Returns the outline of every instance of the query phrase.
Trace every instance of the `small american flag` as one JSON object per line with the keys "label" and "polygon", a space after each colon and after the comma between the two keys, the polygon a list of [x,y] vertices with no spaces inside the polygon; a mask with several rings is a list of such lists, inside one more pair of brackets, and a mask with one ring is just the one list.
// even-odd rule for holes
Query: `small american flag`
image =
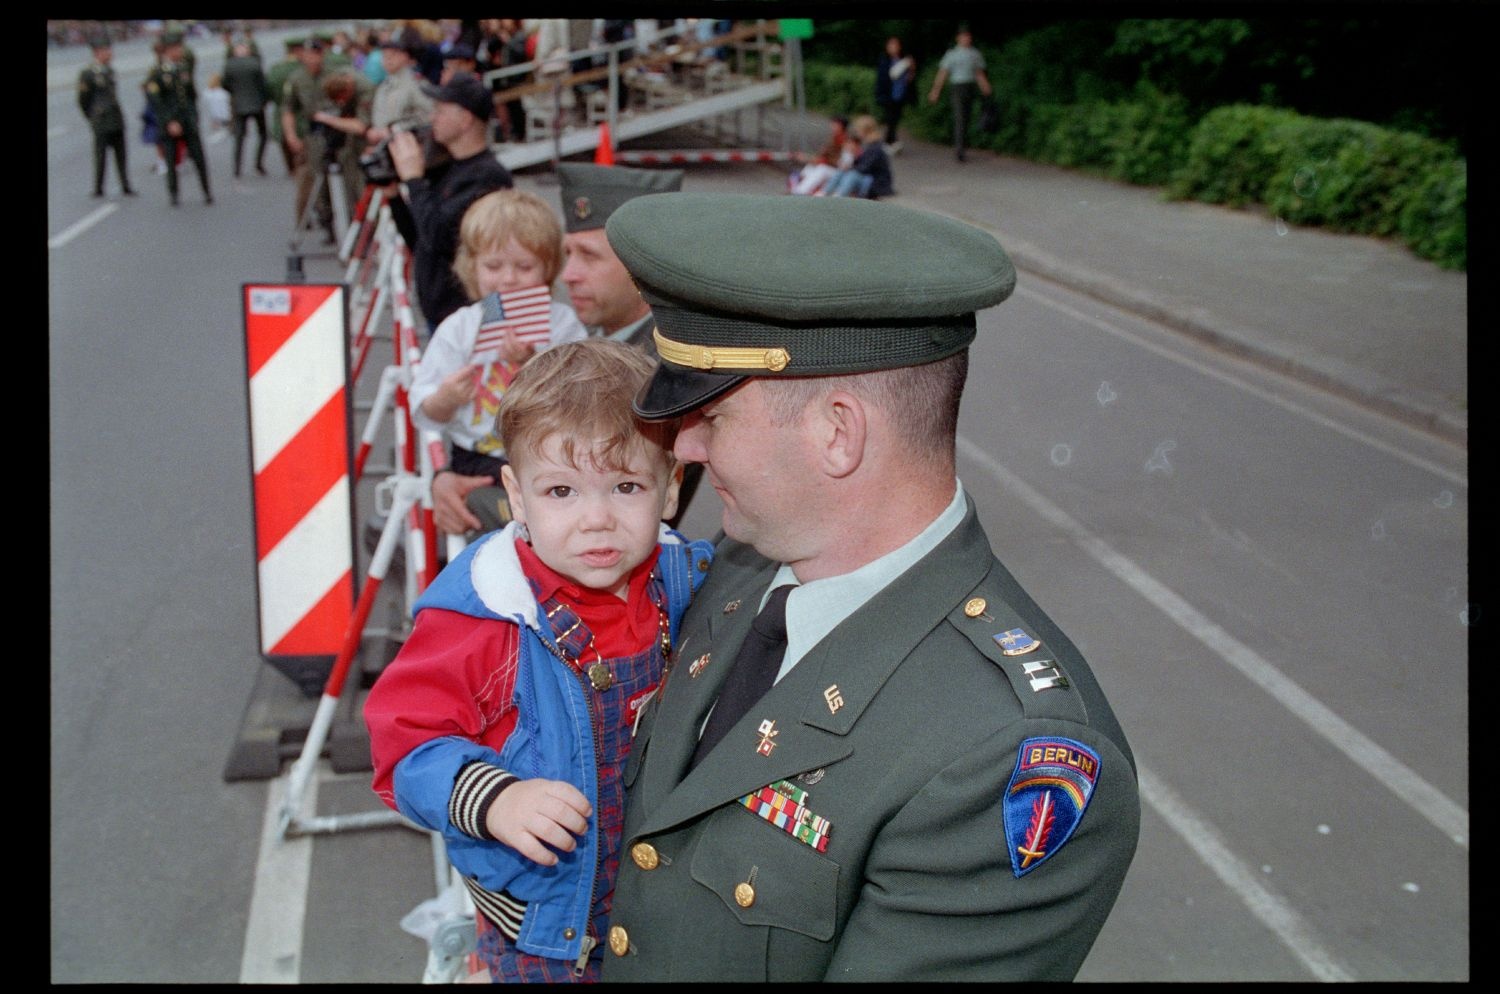
{"label": "small american flag", "polygon": [[508,330],[521,342],[543,346],[548,342],[550,334],[550,290],[545,284],[513,291],[491,293],[482,299],[481,322],[471,355],[471,361],[478,361],[481,353],[495,353],[502,347]]}

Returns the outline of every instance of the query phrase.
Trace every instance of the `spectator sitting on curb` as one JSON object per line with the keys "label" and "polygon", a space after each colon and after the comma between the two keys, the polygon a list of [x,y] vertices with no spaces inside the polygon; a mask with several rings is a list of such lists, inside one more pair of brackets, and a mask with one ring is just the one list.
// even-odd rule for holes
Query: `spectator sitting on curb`
{"label": "spectator sitting on curb", "polygon": [[[822,190],[827,182],[841,169],[847,169],[852,165],[853,157],[847,151],[849,119],[842,115],[835,115],[829,120],[830,132],[829,142],[799,171],[792,173],[787,180],[790,194],[810,195]],[[808,161],[800,153],[796,153],[799,161]]]}
{"label": "spectator sitting on curb", "polygon": [[850,143],[854,152],[852,165],[846,170],[840,171],[825,187],[826,195],[837,197],[854,197],[874,199],[894,194],[890,161],[881,138],[881,127],[873,116],[863,115],[854,120],[852,127],[856,140]]}

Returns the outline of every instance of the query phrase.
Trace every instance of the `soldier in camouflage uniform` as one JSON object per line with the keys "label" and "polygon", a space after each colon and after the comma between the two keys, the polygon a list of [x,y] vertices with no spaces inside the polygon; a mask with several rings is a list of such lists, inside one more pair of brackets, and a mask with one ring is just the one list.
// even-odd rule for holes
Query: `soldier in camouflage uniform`
{"label": "soldier in camouflage uniform", "polygon": [[106,151],[113,148],[124,195],[136,195],[129,182],[126,159],[126,140],[123,116],[116,93],[114,74],[111,67],[112,49],[107,37],[99,36],[92,41],[95,62],[81,71],[78,82],[78,98],[80,109],[89,123],[94,139],[94,180],[93,197],[102,197]]}
{"label": "soldier in camouflage uniform", "polygon": [[197,125],[197,95],[189,69],[183,62],[183,38],[179,32],[166,32],[162,37],[163,46],[161,59],[148,73],[144,88],[160,130],[159,140],[167,167],[167,186],[172,206],[179,205],[176,150],[176,142],[182,141],[197,170],[206,203],[213,204],[206,163]]}
{"label": "soldier in camouflage uniform", "polygon": [[[302,223],[318,179],[329,161],[328,126],[313,121],[313,114],[330,108],[323,86],[332,74],[325,68],[323,44],[317,37],[309,37],[297,53],[299,64],[287,77],[282,89],[281,112],[284,140],[293,153],[296,170],[295,218],[298,225]],[[325,183],[319,191],[315,208],[318,224],[326,231],[329,242],[333,242],[332,209],[328,189]]]}
{"label": "soldier in camouflage uniform", "polygon": [[266,80],[272,105],[269,122],[271,139],[280,147],[285,161],[288,176],[295,176],[295,157],[287,142],[282,124],[281,103],[286,80],[300,65],[297,55],[303,44],[303,38],[289,38],[285,40],[286,52],[282,59],[266,70]]}

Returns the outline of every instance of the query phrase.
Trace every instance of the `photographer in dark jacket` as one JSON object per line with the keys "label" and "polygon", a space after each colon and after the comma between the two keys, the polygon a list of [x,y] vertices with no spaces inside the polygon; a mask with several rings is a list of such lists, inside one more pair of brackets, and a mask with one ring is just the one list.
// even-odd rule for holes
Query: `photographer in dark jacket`
{"label": "photographer in dark jacket", "polygon": [[423,87],[434,102],[431,124],[432,140],[453,158],[439,176],[429,177],[422,143],[410,131],[398,131],[390,137],[389,151],[397,175],[404,185],[404,199],[392,205],[403,204],[410,214],[409,228],[397,217],[398,226],[417,235],[413,249],[416,295],[430,333],[448,314],[470,302],[452,270],[461,218],[470,204],[484,194],[514,185],[508,171],[490,151],[486,126],[495,106],[491,92],[474,74],[458,74],[445,85]]}

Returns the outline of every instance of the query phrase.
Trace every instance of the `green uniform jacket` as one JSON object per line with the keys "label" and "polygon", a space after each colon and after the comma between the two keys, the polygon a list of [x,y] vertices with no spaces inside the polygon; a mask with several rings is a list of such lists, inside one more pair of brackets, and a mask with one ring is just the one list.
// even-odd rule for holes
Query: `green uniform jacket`
{"label": "green uniform jacket", "polygon": [[309,139],[311,130],[311,115],[317,111],[333,109],[323,92],[322,85],[331,74],[325,65],[315,78],[300,62],[286,78],[281,88],[280,111],[291,111],[295,120],[297,138]]}
{"label": "green uniform jacket", "polygon": [[81,71],[78,82],[78,100],[80,108],[96,135],[111,135],[124,131],[123,115],[116,94],[114,74],[110,67],[95,63]]}
{"label": "green uniform jacket", "polygon": [[282,134],[280,107],[285,82],[292,72],[300,67],[301,63],[294,57],[289,56],[274,64],[266,72],[266,79],[270,99],[273,104],[270,125],[271,138],[279,141]]}
{"label": "green uniform jacket", "polygon": [[[1075,976],[1117,897],[1137,843],[1139,803],[1132,755],[1118,723],[1082,656],[993,555],[970,501],[963,523],[930,554],[865,604],[797,663],[684,780],[697,735],[777,566],[743,544],[721,541],[711,575],[684,619],[679,648],[660,693],[641,720],[625,775],[627,811],[603,977],[605,981],[1068,980]],[[1024,739],[1056,737],[1080,742],[1099,756],[1097,784],[1071,838],[1047,842],[1048,856],[1018,878],[1007,845],[1004,798]],[[780,779],[806,791],[805,807],[830,826],[824,853],[742,806],[738,799]],[[1007,657],[993,637],[1018,627],[1041,642],[1036,651]],[[768,720],[777,732],[768,756],[757,749]]]}
{"label": "green uniform jacket", "polygon": [[197,129],[197,97],[190,70],[181,63],[159,62],[148,73],[144,86],[145,92],[165,139],[167,123],[174,121],[180,123],[185,132]]}

